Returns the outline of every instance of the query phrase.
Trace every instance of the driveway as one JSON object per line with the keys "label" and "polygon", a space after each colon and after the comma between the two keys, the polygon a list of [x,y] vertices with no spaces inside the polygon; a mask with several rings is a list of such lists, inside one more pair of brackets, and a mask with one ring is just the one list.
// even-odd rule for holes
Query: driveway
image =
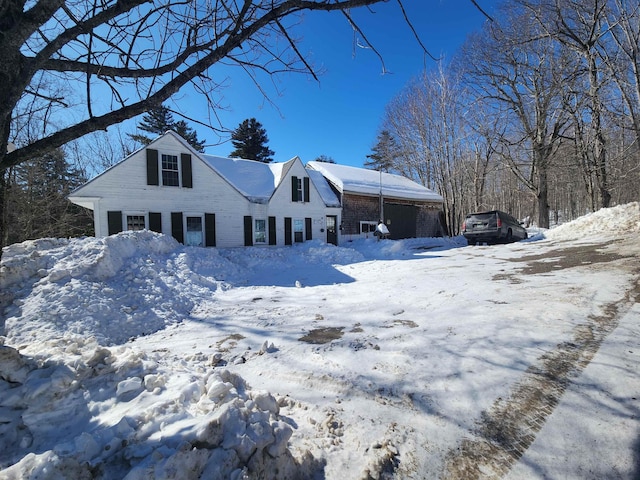
{"label": "driveway", "polygon": [[[518,265],[514,271],[494,276],[494,280],[520,283],[525,275],[553,275],[562,270],[576,268],[615,269],[636,275],[635,283],[627,292],[624,301],[605,305],[601,314],[590,316],[574,327],[570,340],[559,343],[554,349],[543,354],[525,372],[506,398],[497,398],[490,409],[483,411],[476,428],[447,457],[444,479],[508,478],[513,480],[525,478],[570,478],[579,470],[581,479],[628,478],[623,472],[629,468],[636,471],[635,478],[640,478],[640,441],[634,437],[640,417],[640,382],[637,376],[639,353],[637,325],[640,321],[640,265],[635,238],[557,248],[538,255],[527,255],[510,260]],[[621,452],[610,451],[604,456],[608,436],[618,437],[622,434],[629,435],[636,454],[630,457]],[[602,418],[600,431],[576,436],[576,431],[562,431],[569,425],[578,429],[580,420],[595,414]],[[631,358],[616,357],[609,343],[616,344],[627,342]],[[632,382],[636,396],[616,395],[619,382]],[[553,462],[554,467],[549,467],[549,456],[564,455],[567,469],[562,468],[563,462]],[[593,457],[580,455],[588,444],[595,448]],[[573,443],[575,456],[566,451]],[[606,405],[599,397],[607,398]],[[627,384],[624,392],[631,390]]]}

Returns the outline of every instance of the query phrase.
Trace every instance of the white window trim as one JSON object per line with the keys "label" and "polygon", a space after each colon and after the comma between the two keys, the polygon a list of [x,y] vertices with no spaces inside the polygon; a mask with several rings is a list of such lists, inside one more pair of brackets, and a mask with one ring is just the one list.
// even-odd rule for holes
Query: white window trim
{"label": "white window trim", "polygon": [[202,247],[206,246],[206,241],[205,236],[206,232],[205,223],[205,217],[204,213],[195,213],[183,212],[182,219],[185,245],[188,246],[187,241],[187,233],[188,235],[187,226],[187,218],[192,217],[201,218]]}
{"label": "white window trim", "polygon": [[[370,234],[372,235],[377,227],[378,223],[378,221],[360,221],[359,224],[359,235],[364,235],[367,239]],[[363,232],[363,228],[361,227],[366,224],[370,226],[370,228],[368,232]]]}
{"label": "white window trim", "polygon": [[[263,218],[253,218],[253,240],[254,244],[264,245],[268,243],[268,224],[267,219]],[[258,241],[257,236],[258,231],[256,227],[256,221],[260,221],[264,222],[264,240],[262,241]]]}
{"label": "white window trim", "polygon": [[[158,156],[159,170],[159,180],[160,186],[168,188],[182,188],[182,166],[181,155],[178,153],[159,152]],[[162,159],[163,155],[166,156],[172,156],[177,158],[178,176],[178,185],[165,185],[163,181],[163,170]],[[190,216],[195,216],[194,214]]]}
{"label": "white window trim", "polygon": [[297,184],[298,182],[297,189],[297,195],[298,203],[305,203],[304,194],[304,186],[303,177],[297,177]]}
{"label": "white window trim", "polygon": [[123,231],[135,231],[128,229],[128,224],[127,217],[132,216],[137,216],[144,217],[144,229],[147,230],[149,229],[149,223],[148,212],[138,211],[123,211],[123,220],[122,218]]}

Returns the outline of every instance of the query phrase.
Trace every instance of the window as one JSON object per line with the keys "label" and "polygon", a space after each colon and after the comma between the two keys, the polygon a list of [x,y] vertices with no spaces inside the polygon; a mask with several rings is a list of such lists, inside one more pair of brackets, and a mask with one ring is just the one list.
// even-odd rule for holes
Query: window
{"label": "window", "polygon": [[255,219],[254,224],[254,243],[262,243],[262,244],[266,243],[266,221],[263,219]]}
{"label": "window", "polygon": [[304,240],[304,220],[302,219],[294,219],[294,241],[297,242],[303,242]]}
{"label": "window", "polygon": [[179,186],[179,174],[178,157],[175,155],[170,155],[162,154],[162,185],[167,186]]}
{"label": "window", "polygon": [[301,178],[297,178],[297,200],[298,202],[302,202],[304,201],[303,192],[303,179]]}
{"label": "window", "polygon": [[361,221],[360,224],[360,233],[363,234],[374,233],[377,227],[377,222],[373,221]]}
{"label": "window", "polygon": [[194,217],[186,216],[186,240],[185,244],[189,246],[204,246],[204,239],[202,225],[202,216]]}
{"label": "window", "polygon": [[127,223],[127,230],[134,231],[142,230],[146,228],[145,219],[145,215],[127,215],[126,219]]}

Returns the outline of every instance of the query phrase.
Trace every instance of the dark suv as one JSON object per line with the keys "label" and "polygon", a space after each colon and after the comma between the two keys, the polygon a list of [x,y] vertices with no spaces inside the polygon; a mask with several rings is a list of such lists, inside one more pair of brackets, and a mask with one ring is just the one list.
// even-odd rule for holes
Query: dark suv
{"label": "dark suv", "polygon": [[527,232],[520,222],[505,212],[495,210],[493,211],[474,213],[467,215],[462,227],[462,233],[470,245],[481,243],[493,244],[496,243],[509,243],[529,238]]}

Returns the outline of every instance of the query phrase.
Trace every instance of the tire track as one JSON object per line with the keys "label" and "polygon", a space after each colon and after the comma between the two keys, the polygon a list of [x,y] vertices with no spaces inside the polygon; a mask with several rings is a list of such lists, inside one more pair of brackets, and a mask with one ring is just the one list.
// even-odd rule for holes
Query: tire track
{"label": "tire track", "polygon": [[[602,315],[589,317],[586,322],[574,328],[570,341],[561,343],[554,349],[538,358],[535,364],[529,367],[506,399],[498,398],[488,410],[482,413],[477,428],[454,449],[447,454],[442,478],[447,480],[490,479],[501,479],[522,456],[532,443],[547,419],[559,402],[572,378],[576,377],[591,361],[606,337],[617,327],[619,320],[640,297],[640,285],[637,275],[634,287],[628,291],[624,300],[606,306]],[[625,260],[630,261],[634,273],[638,273],[638,259],[630,257]],[[547,266],[537,271],[528,265],[529,272],[546,270]],[[569,269],[577,264],[571,265],[565,265]]]}

